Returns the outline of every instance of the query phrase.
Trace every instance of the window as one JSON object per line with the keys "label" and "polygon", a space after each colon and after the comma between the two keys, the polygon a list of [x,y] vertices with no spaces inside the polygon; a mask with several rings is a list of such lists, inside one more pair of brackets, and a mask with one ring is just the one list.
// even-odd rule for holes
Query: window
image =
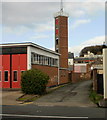
{"label": "window", "polygon": [[45,65],[48,65],[48,57],[45,57]]}
{"label": "window", "polygon": [[17,71],[14,71],[13,74],[14,78],[12,79],[15,81],[17,81]]}
{"label": "window", "polygon": [[34,54],[32,52],[31,57],[31,63],[35,62],[34,61]]}
{"label": "window", "polygon": [[4,81],[8,81],[8,71],[4,71]]}
{"label": "window", "polygon": [[[57,66],[57,60],[51,57],[46,56],[37,54],[36,53],[32,53],[31,56],[32,65],[33,64],[37,64],[44,65],[53,66]],[[58,48],[56,49],[58,50]],[[57,51],[57,52],[58,52],[59,51]]]}
{"label": "window", "polygon": [[58,25],[58,18],[55,19],[55,24]]}
{"label": "window", "polygon": [[56,29],[56,35],[60,34],[59,33],[59,31],[57,27]]}
{"label": "window", "polygon": [[1,70],[0,73],[0,82],[2,79]]}
{"label": "window", "polygon": [[57,48],[56,50],[57,54],[59,52]]}
{"label": "window", "polygon": [[24,74],[22,73],[26,71],[21,71],[21,75]]}
{"label": "window", "polygon": [[56,45],[58,45],[58,38],[56,38]]}

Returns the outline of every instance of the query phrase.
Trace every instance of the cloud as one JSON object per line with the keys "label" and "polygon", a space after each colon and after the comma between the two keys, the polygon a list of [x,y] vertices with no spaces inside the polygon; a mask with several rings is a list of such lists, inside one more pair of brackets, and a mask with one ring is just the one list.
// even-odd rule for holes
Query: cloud
{"label": "cloud", "polygon": [[[7,29],[19,28],[19,26],[24,26],[28,28],[29,29],[34,29],[39,31],[42,32],[46,30],[51,30],[53,29],[52,24],[54,20],[54,13],[55,13],[60,10],[60,0],[57,0],[53,2],[51,2],[52,0],[49,1],[47,0],[49,2],[31,2],[28,0],[30,2],[7,2],[4,0],[5,2],[2,3],[2,19],[3,23],[2,24],[9,28]],[[65,0],[63,4],[64,4],[64,11],[68,12],[71,17],[78,18],[82,16],[96,14],[100,13],[98,12],[104,10],[105,10],[105,3],[101,2],[100,3],[98,2],[94,3],[90,0],[84,0],[88,2],[69,2]],[[77,21],[74,26],[78,26],[79,25],[88,22],[86,21]],[[26,0],[22,0],[25,1],[27,1]],[[14,0],[16,1],[18,0]]]}
{"label": "cloud", "polygon": [[75,46],[69,47],[69,51],[75,53],[76,56],[79,55],[80,52],[84,47],[98,45],[102,45],[103,44],[105,40],[105,36],[98,36],[96,37],[95,37],[84,42],[77,46]]}
{"label": "cloud", "polygon": [[72,26],[73,30],[74,29],[80,26],[80,25],[90,23],[92,21],[89,19],[83,19],[75,21],[73,25]]}
{"label": "cloud", "polygon": [[27,33],[29,29],[25,26],[21,26],[13,27],[14,28],[7,26],[3,26],[2,32],[4,33],[2,34],[10,34],[21,35],[25,33],[26,31]]}
{"label": "cloud", "polygon": [[36,35],[30,38],[31,39],[39,39],[48,38],[50,36],[46,35],[40,34],[42,35],[38,34],[40,35]]}
{"label": "cloud", "polygon": [[[56,3],[48,3],[42,2],[44,3],[36,2],[28,2],[30,3],[26,2],[16,2],[18,3],[14,2],[9,2],[11,3],[7,2],[9,3],[3,3],[2,7],[3,11],[3,15],[2,20],[3,18],[3,24],[12,26],[16,25],[14,26],[19,25],[24,25],[30,27],[34,27],[31,25],[35,23],[37,24],[42,23],[40,22],[44,23],[48,21],[51,21],[53,17],[52,13],[54,13],[55,8],[58,8],[58,4]],[[54,7],[51,6],[53,5]]]}
{"label": "cloud", "polygon": [[[60,0],[1,0],[4,2],[60,2]],[[64,0],[64,2],[106,2],[106,0]]]}
{"label": "cloud", "polygon": [[40,24],[34,24],[35,28],[35,32],[44,32],[54,30],[54,24],[51,20],[51,22],[48,22]]}
{"label": "cloud", "polygon": [[[20,25],[24,25],[28,27],[34,27],[32,26],[35,22],[36,24],[48,22],[53,20],[54,14],[55,13],[60,10],[60,1],[58,2],[3,2],[2,4],[2,8],[3,16],[2,14],[3,24],[13,26]],[[79,3],[73,2],[64,2],[64,11],[68,12],[71,17],[80,17],[85,15],[89,15],[98,13],[100,11],[105,10],[105,3],[101,2],[102,3],[96,2],[97,3],[89,2],[77,2]]]}
{"label": "cloud", "polygon": [[76,1],[72,2],[67,2],[69,3],[66,2],[64,6],[66,12],[67,11],[71,17],[80,18],[78,17],[83,17],[85,15],[89,16],[89,17],[94,15],[98,15],[100,13],[98,12],[105,11],[105,2],[102,0],[98,0],[98,2],[95,0],[94,1],[90,0],[84,0],[81,2],[74,2]]}

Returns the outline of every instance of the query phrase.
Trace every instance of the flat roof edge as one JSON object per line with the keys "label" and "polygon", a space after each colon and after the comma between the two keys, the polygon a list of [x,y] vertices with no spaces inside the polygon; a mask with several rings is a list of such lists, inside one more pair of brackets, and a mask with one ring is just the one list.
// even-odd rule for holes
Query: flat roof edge
{"label": "flat roof edge", "polygon": [[4,47],[15,46],[32,46],[46,51],[60,56],[60,54],[55,52],[55,51],[49,49],[36,44],[31,42],[26,42],[24,43],[12,43],[0,44],[0,47]]}

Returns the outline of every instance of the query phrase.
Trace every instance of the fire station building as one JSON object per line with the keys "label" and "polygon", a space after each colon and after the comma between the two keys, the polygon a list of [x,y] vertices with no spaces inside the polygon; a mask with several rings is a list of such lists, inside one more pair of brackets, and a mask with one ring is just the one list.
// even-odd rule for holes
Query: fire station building
{"label": "fire station building", "polygon": [[1,64],[0,65],[0,87],[5,88],[20,88],[21,78],[21,73],[25,71],[34,68],[36,68],[46,73],[50,76],[50,80],[49,81],[48,86],[52,86],[61,84],[69,82],[68,81],[68,16],[63,13],[63,11],[60,11],[55,17],[55,51],[48,49],[33,43],[24,43],[8,44],[4,44],[0,45],[1,49],[0,60]]}
{"label": "fire station building", "polygon": [[33,43],[20,43],[18,44],[3,44],[2,47],[2,55],[0,55],[0,57],[2,61],[2,63],[0,67],[0,84],[1,84],[3,88],[20,88],[21,74],[23,72],[27,70],[32,68],[36,68],[41,70],[46,73],[49,74],[50,78],[51,78],[49,84],[52,85],[59,84],[58,72],[59,66],[59,58],[60,54],[45,48],[40,46]]}

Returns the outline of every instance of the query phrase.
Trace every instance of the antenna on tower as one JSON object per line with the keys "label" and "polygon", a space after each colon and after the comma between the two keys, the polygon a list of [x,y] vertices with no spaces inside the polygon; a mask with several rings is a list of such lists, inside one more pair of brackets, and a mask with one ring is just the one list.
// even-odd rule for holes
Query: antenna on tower
{"label": "antenna on tower", "polygon": [[66,14],[64,11],[63,2],[63,0],[61,0],[60,3],[60,11],[54,14],[56,15],[53,16],[57,17],[55,16],[64,16],[68,17],[69,16],[67,12]]}
{"label": "antenna on tower", "polygon": [[63,12],[63,0],[61,0],[60,11]]}

